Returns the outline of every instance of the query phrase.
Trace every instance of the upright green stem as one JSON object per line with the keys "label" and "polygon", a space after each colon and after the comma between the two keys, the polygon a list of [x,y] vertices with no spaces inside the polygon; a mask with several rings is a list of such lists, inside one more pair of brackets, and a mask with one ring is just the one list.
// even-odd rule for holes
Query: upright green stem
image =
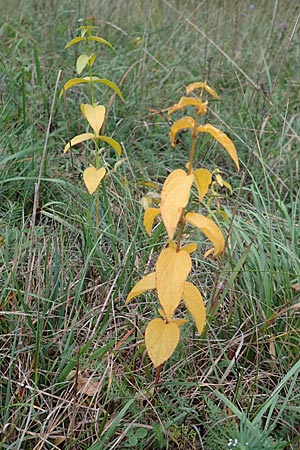
{"label": "upright green stem", "polygon": [[[95,216],[96,234],[99,227],[100,219],[100,185],[99,185],[96,190],[95,195]],[[95,142],[95,168],[98,169],[99,169],[99,151],[97,142]]]}
{"label": "upright green stem", "polygon": [[[194,121],[194,126],[192,132],[192,141],[191,146],[190,157],[188,167],[188,175],[192,174],[193,161],[195,153],[197,134],[197,122],[199,113],[196,110]],[[183,208],[181,214],[178,224],[178,230],[177,239],[176,252],[179,252],[180,248],[181,240],[183,232],[184,226],[184,221],[185,209],[187,208]]]}

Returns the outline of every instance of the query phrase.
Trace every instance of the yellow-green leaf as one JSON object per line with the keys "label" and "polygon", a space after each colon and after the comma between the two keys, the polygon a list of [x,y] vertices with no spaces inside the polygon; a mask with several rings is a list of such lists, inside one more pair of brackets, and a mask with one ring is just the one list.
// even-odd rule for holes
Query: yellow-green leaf
{"label": "yellow-green leaf", "polygon": [[152,272],[140,280],[131,290],[128,295],[126,299],[126,303],[128,303],[135,297],[149,290],[155,289],[156,287],[156,273]]}
{"label": "yellow-green leaf", "polygon": [[76,64],[76,71],[79,75],[82,72],[87,65],[89,61],[90,58],[89,55],[85,54],[81,54],[77,59]]}
{"label": "yellow-green leaf", "polygon": [[64,84],[64,85],[60,93],[60,97],[62,96],[64,91],[66,91],[72,87],[77,85],[80,84],[84,84],[89,82],[90,80],[89,78],[88,80],[85,78],[74,78],[69,80]]}
{"label": "yellow-green leaf", "polygon": [[224,238],[222,233],[220,229],[213,220],[194,212],[190,212],[186,214],[185,218],[188,223],[199,228],[212,243],[214,248],[207,251],[204,256],[208,256],[213,250],[215,257],[222,253],[224,249],[225,245]]}
{"label": "yellow-green leaf", "polygon": [[84,113],[84,115],[88,121],[92,129],[94,130],[95,136],[99,137],[100,128],[101,128],[104,121],[105,115],[105,106],[101,105],[82,104],[81,109]]}
{"label": "yellow-green leaf", "polygon": [[83,78],[87,81],[85,82],[91,82],[100,83],[105,85],[109,87],[114,90],[117,95],[119,96],[122,101],[125,101],[121,92],[117,85],[113,82],[107,79],[100,78],[93,76],[91,77],[85,77]]}
{"label": "yellow-green leaf", "polygon": [[97,138],[105,142],[111,146],[116,152],[118,156],[120,156],[122,152],[122,150],[121,146],[117,141],[110,137],[104,136],[97,136]]}
{"label": "yellow-green leaf", "polygon": [[197,287],[190,282],[186,282],[184,287],[183,298],[185,305],[190,313],[193,317],[197,327],[199,334],[201,334],[205,325],[206,317],[206,312],[202,296],[200,292]]}
{"label": "yellow-green leaf", "polygon": [[102,44],[107,46],[111,48],[112,50],[113,48],[112,44],[108,41],[102,38],[95,36],[89,36],[85,39],[92,41],[95,41]]}
{"label": "yellow-green leaf", "polygon": [[156,368],[162,364],[171,357],[175,350],[178,344],[180,338],[180,334],[179,327],[173,322],[169,323],[165,323],[163,319],[157,318],[151,321],[148,325],[145,332],[145,342],[147,351],[152,362],[155,368]]}
{"label": "yellow-green leaf", "polygon": [[90,57],[89,62],[89,66],[92,67],[94,63],[96,58],[96,54],[92,54]]}
{"label": "yellow-green leaf", "polygon": [[181,301],[185,282],[192,266],[191,258],[188,252],[180,250],[178,253],[175,248],[168,247],[162,251],[158,258],[156,266],[156,279],[157,287],[156,285],[159,300],[168,321],[173,319],[174,312],[180,302]]}
{"label": "yellow-green leaf", "polygon": [[204,90],[214,97],[216,99],[220,99],[220,98],[216,92],[209,86],[205,83],[201,82],[194,82],[196,83],[192,83],[187,86],[186,89],[187,94],[189,94],[195,90],[198,89]]}
{"label": "yellow-green leaf", "polygon": [[71,139],[71,141],[66,145],[64,149],[64,153],[65,153],[72,147],[87,140],[92,139],[95,137],[93,133],[84,133],[79,135],[78,135]]}
{"label": "yellow-green leaf", "polygon": [[200,202],[204,198],[212,181],[212,175],[210,171],[206,169],[202,168],[193,171],[194,177],[194,182],[197,188]]}
{"label": "yellow-green leaf", "polygon": [[234,145],[230,138],[224,133],[222,131],[215,127],[210,124],[204,124],[206,125],[201,125],[196,129],[200,132],[204,132],[208,133],[216,139],[225,149],[234,162],[238,170],[239,170],[239,163],[237,153]]}
{"label": "yellow-green leaf", "polygon": [[95,192],[101,181],[104,178],[106,171],[104,167],[97,169],[93,166],[91,166],[84,170],[83,175],[83,179],[86,186],[90,195],[91,195]]}
{"label": "yellow-green leaf", "polygon": [[66,49],[75,44],[85,40],[85,38],[83,37],[77,37],[73,39],[66,44],[64,48]]}
{"label": "yellow-green leaf", "polygon": [[144,220],[144,227],[149,236],[151,236],[152,232],[153,223],[155,218],[160,214],[160,209],[156,208],[150,208],[152,207],[145,209]]}
{"label": "yellow-green leaf", "polygon": [[178,132],[181,130],[191,128],[189,129],[193,129],[195,125],[195,120],[191,117],[187,116],[183,118],[174,122],[171,128],[170,135],[170,140],[173,147],[176,147],[175,138]]}
{"label": "yellow-green leaf", "polygon": [[173,237],[183,209],[187,204],[189,199],[191,186],[194,178],[193,174],[187,175],[187,173],[181,169],[177,169],[170,174],[165,181],[161,195],[161,203],[160,208],[163,221],[169,237],[171,240]]}
{"label": "yellow-green leaf", "polygon": [[190,106],[194,106],[196,109],[200,114],[200,115],[204,116],[206,112],[208,103],[207,101],[203,102],[198,98],[190,97],[182,97],[179,102],[171,107],[168,111],[168,117],[170,117],[174,112],[178,110],[182,110],[186,107]]}

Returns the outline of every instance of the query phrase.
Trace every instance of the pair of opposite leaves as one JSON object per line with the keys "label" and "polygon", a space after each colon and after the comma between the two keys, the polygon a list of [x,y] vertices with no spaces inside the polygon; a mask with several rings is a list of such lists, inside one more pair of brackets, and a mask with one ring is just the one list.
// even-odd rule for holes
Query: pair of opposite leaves
{"label": "pair of opposite leaves", "polygon": [[[84,133],[76,136],[64,147],[64,154],[72,147],[78,144],[91,139],[97,142],[98,140],[103,141],[110,145],[120,157],[122,151],[119,143],[110,137],[104,136],[99,134],[105,118],[105,107],[102,105],[81,104],[81,111],[95,133]],[[91,195],[95,192],[101,181],[104,177],[106,173],[106,169],[104,167],[96,168],[92,165],[83,171],[83,179],[88,191]]]}
{"label": "pair of opposite leaves", "polygon": [[156,290],[161,307],[158,311],[162,318],[158,318],[154,319],[147,325],[145,333],[145,342],[148,353],[154,366],[157,367],[165,362],[173,353],[178,344],[180,337],[179,327],[187,321],[184,319],[175,319],[174,314],[177,307],[182,300],[195,321],[199,334],[203,331],[206,318],[205,308],[202,296],[198,288],[190,282],[186,281],[191,269],[192,265],[190,253],[197,248],[197,244],[191,244],[176,251],[176,244],[170,241],[170,246],[162,251],[158,258],[155,271],[147,275],[136,284],[127,297],[126,304],[135,297],[149,290]]}

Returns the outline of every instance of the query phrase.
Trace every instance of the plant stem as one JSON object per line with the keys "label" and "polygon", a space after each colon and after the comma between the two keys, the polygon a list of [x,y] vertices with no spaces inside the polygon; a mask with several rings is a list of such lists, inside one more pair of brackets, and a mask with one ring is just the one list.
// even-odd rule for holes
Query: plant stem
{"label": "plant stem", "polygon": [[[188,168],[188,175],[192,174],[193,161],[195,153],[197,134],[197,129],[198,111],[196,111],[195,116],[194,122],[194,126],[192,132],[192,139],[190,155],[189,163]],[[181,214],[178,224],[178,230],[177,239],[176,252],[179,252],[180,248],[180,245],[184,227],[184,217],[186,208],[183,208]]]}

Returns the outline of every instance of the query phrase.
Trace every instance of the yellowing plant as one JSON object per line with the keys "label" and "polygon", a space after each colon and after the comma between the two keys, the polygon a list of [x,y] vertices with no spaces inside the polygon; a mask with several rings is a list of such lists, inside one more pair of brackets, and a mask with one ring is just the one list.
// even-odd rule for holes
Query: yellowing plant
{"label": "yellowing plant", "polygon": [[[144,226],[146,231],[150,236],[155,218],[160,215],[169,238],[167,247],[162,250],[157,260],[155,271],[147,275],[138,282],[128,294],[126,302],[130,302],[133,298],[149,290],[155,290],[160,304],[158,311],[161,317],[153,319],[146,327],[145,336],[145,345],[153,365],[157,368],[170,358],[177,346],[180,338],[180,326],[187,321],[175,317],[175,312],[181,301],[193,317],[199,334],[203,331],[206,319],[205,307],[201,293],[195,285],[187,280],[192,268],[191,253],[197,249],[197,243],[192,243],[182,246],[182,238],[184,229],[188,224],[200,229],[213,245],[204,255],[204,258],[211,254],[216,258],[223,252],[225,245],[224,237],[219,227],[212,219],[193,211],[187,211],[192,187],[196,187],[200,202],[204,198],[213,182],[212,172],[204,168],[193,168],[195,149],[198,136],[202,133],[208,133],[220,143],[227,152],[239,171],[239,164],[236,150],[233,143],[226,134],[208,123],[203,125],[199,123],[199,118],[205,116],[207,109],[208,101],[203,101],[203,95],[205,91],[216,99],[220,99],[215,91],[205,83],[197,82],[187,86],[186,91],[188,96],[182,97],[179,102],[170,108],[168,112],[169,117],[178,110],[183,110],[187,107],[195,107],[195,113],[194,117],[187,116],[174,122],[171,128],[170,137],[171,143],[175,148],[177,132],[190,128],[192,135],[190,157],[187,166],[187,170],[179,169],[175,170],[167,177],[162,188],[160,204],[159,208],[147,207],[144,216]],[[223,181],[221,175],[217,172],[217,181],[220,185]],[[200,91],[199,95],[195,96],[195,91]],[[227,189],[229,184],[225,182]]]}
{"label": "yellowing plant", "polygon": [[92,70],[97,54],[93,51],[92,44],[97,43],[113,48],[110,42],[92,34],[97,27],[89,25],[84,25],[79,27],[80,35],[66,44],[65,49],[80,43],[85,45],[85,49],[84,53],[80,54],[76,62],[76,70],[79,76],[84,70],[88,70],[88,76],[82,77],[72,78],[65,83],[61,92],[61,95],[70,88],[82,84],[88,86],[90,96],[91,104],[81,104],[80,107],[83,115],[89,124],[93,132],[87,132],[73,137],[66,145],[64,149],[64,154],[72,147],[85,141],[92,140],[94,144],[94,165],[90,164],[83,172],[83,180],[90,195],[97,193],[96,210],[96,226],[99,221],[99,187],[101,180],[106,176],[106,167],[100,163],[100,151],[103,152],[99,147],[100,142],[107,144],[113,148],[119,157],[122,151],[120,144],[112,138],[101,134],[100,131],[104,126],[106,115],[106,107],[95,102],[94,84],[98,83],[103,84],[110,88],[124,101],[121,92],[117,85],[111,81],[105,78],[100,78],[93,75]]}

